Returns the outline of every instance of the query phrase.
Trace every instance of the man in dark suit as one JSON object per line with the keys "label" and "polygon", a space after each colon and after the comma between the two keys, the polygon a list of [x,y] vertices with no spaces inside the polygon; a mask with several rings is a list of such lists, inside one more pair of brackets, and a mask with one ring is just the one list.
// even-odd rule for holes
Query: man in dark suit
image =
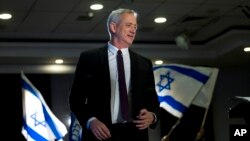
{"label": "man in dark suit", "polygon": [[[137,26],[137,14],[135,11],[127,9],[119,9],[112,11],[108,18],[107,23],[108,31],[110,35],[110,40],[105,47],[82,52],[77,65],[74,79],[69,100],[71,110],[76,116],[83,128],[83,141],[96,141],[100,140],[115,141],[127,141],[131,140],[144,141],[148,141],[148,127],[152,128],[152,129],[156,127],[159,110],[159,104],[156,93],[152,65],[150,60],[137,54],[129,49],[132,44],[136,34]],[[124,66],[125,80],[123,84],[120,84],[121,80],[119,65],[117,56],[117,52],[121,52]],[[123,93],[121,88],[125,86],[126,100],[120,99],[121,98],[120,94]],[[127,104],[124,108],[128,111],[124,113],[120,105],[127,100]]]}

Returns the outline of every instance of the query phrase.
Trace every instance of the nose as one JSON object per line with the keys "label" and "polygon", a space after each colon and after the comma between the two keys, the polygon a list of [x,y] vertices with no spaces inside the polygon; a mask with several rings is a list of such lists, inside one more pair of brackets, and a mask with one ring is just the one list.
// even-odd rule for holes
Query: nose
{"label": "nose", "polygon": [[130,30],[130,33],[135,34],[137,32],[134,30]]}
{"label": "nose", "polygon": [[130,32],[134,34],[135,33],[136,33],[137,28],[136,27],[132,27],[130,31]]}

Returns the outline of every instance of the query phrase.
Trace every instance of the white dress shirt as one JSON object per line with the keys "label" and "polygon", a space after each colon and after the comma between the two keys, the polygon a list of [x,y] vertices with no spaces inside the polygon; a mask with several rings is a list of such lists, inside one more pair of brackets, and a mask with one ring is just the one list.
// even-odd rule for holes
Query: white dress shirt
{"label": "white dress shirt", "polygon": [[[111,111],[112,123],[116,123],[121,122],[121,116],[119,113],[120,106],[119,89],[118,79],[117,62],[116,58],[117,54],[118,48],[109,43],[108,44],[108,54],[109,66],[110,74],[111,92],[111,105],[110,103]],[[125,73],[125,77],[127,89],[128,94],[129,94],[130,86],[130,79],[131,75],[130,66],[130,58],[128,50],[128,48],[123,48],[122,50],[121,48],[123,58]]]}

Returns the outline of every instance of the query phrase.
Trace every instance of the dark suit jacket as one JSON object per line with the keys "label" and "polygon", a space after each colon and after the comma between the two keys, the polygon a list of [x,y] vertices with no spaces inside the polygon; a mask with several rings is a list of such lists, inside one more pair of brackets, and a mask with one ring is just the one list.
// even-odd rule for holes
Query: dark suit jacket
{"label": "dark suit jacket", "polygon": [[[74,81],[72,86],[71,93],[70,98],[69,96],[70,107],[72,111],[76,116],[83,128],[86,128],[86,124],[88,119],[92,117],[95,117],[106,124],[109,127],[111,124],[111,112],[110,108],[111,90],[110,78],[108,57],[107,46],[104,47],[83,52],[82,52],[80,57],[76,68]],[[146,108],[147,110],[155,113],[158,118],[159,106],[157,95],[155,90],[155,86],[153,73],[152,68],[152,64],[150,60],[143,57],[130,50],[129,49],[131,64],[131,96],[132,112],[132,116],[135,120],[141,109]],[[156,124],[153,124],[149,127],[154,128]]]}

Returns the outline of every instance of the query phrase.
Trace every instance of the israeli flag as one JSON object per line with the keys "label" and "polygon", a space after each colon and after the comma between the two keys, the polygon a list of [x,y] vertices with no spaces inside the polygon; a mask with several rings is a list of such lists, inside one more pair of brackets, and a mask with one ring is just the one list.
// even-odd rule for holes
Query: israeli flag
{"label": "israeli flag", "polygon": [[67,134],[67,130],[65,125],[60,121],[58,119],[51,111],[44,100],[41,94],[31,83],[23,73],[21,73],[22,82],[23,106],[23,122],[22,133],[24,137],[25,137],[27,141],[46,141],[63,140],[63,137]]}
{"label": "israeli flag", "polygon": [[71,122],[69,132],[69,141],[81,141],[82,139],[82,128],[79,122],[73,113],[71,113]]}
{"label": "israeli flag", "polygon": [[[177,64],[168,64],[166,65],[154,66],[155,87],[158,95],[159,102],[161,107],[176,117],[181,118],[190,105],[193,104],[207,108],[210,103],[212,93],[213,91],[213,87],[218,73],[218,69],[214,68],[198,67],[194,67],[185,65]],[[216,74],[211,77],[213,73]],[[210,78],[214,78],[211,81]]]}

